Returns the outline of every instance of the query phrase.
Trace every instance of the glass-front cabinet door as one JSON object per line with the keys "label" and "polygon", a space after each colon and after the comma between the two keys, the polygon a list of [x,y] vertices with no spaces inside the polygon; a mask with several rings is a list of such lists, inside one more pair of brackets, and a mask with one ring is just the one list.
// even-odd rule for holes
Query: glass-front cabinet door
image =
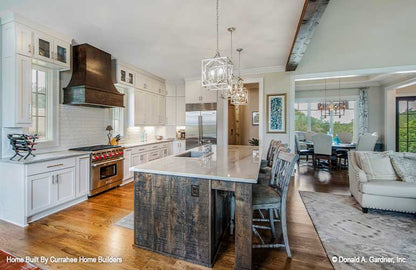
{"label": "glass-front cabinet door", "polygon": [[34,56],[35,58],[47,61],[53,61],[53,38],[52,38],[48,36],[37,33],[36,32],[34,41],[35,51]]}
{"label": "glass-front cabinet door", "polygon": [[58,40],[54,40],[54,53],[53,51],[54,57],[53,56],[55,63],[63,66],[70,67],[70,61],[69,57],[70,53],[70,46],[68,43]]}

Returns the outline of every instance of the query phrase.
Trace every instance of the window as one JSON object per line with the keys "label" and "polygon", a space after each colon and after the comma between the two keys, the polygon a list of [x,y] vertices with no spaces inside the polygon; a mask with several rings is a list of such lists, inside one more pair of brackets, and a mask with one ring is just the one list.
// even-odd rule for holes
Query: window
{"label": "window", "polygon": [[308,109],[309,103],[296,103],[295,106],[295,127],[296,131],[308,131]]}
{"label": "window", "polygon": [[321,112],[318,108],[318,102],[296,102],[295,105],[295,127],[296,131],[310,131],[318,133],[328,133],[330,128],[334,136],[341,133],[346,133],[355,134],[354,116],[355,114],[355,101],[349,100],[347,103],[347,108],[345,111],[345,115],[340,117],[332,115],[326,117],[322,117]]}
{"label": "window", "polygon": [[[117,135],[120,134],[120,136],[124,136],[124,124],[125,116],[124,118],[125,109],[121,107],[117,107],[119,108],[113,108],[112,111],[113,125],[112,123],[113,129],[113,135]],[[120,88],[117,88],[121,94],[122,93],[125,94],[125,93],[124,89]],[[124,104],[126,100],[126,98],[125,97],[124,100]]]}
{"label": "window", "polygon": [[48,73],[42,70],[34,68],[32,71],[32,125],[29,129],[29,134],[36,134],[39,136],[39,140],[48,140],[48,126],[49,108],[48,104],[49,100]]}
{"label": "window", "polygon": [[396,124],[396,150],[400,152],[416,152],[416,97],[397,97],[396,100]]}
{"label": "window", "polygon": [[32,125],[27,132],[30,134],[37,134],[39,137],[39,143],[38,147],[49,147],[56,146],[58,142],[57,113],[58,95],[53,94],[58,87],[58,74],[55,70],[40,66],[32,65]]}

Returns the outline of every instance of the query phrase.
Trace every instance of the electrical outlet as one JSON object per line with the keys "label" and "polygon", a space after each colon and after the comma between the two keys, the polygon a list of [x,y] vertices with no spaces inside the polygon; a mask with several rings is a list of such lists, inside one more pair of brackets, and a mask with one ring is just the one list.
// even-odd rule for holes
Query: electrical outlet
{"label": "electrical outlet", "polygon": [[199,197],[199,185],[191,185],[191,196],[194,197]]}

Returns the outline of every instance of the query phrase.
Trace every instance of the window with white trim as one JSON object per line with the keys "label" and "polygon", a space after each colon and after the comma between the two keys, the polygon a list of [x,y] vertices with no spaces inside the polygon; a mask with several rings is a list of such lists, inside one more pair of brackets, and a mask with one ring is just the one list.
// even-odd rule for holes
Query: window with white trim
{"label": "window with white trim", "polygon": [[48,94],[49,90],[48,79],[48,73],[42,70],[34,68],[32,70],[32,125],[29,130],[29,134],[37,134],[40,140],[48,140],[48,118],[49,114],[48,109]]}
{"label": "window with white trim", "polygon": [[[113,122],[112,120],[113,134],[114,136],[119,134],[120,136],[124,136],[125,118],[124,116],[125,112],[125,108],[122,107],[112,108],[112,116]],[[124,94],[125,92],[123,89],[119,88],[118,87],[119,92]]]}
{"label": "window with white trim", "polygon": [[57,119],[56,106],[56,95],[54,93],[53,89],[57,87],[57,75],[55,70],[35,65],[32,65],[32,125],[27,132],[30,134],[37,134],[39,137],[39,143],[43,146],[53,146],[57,144],[57,129],[56,125]]}

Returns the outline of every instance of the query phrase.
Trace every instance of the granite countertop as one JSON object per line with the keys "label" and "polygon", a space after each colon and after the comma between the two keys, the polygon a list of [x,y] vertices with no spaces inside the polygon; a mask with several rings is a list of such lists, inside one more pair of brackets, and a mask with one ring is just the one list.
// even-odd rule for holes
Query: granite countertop
{"label": "granite countertop", "polygon": [[[168,175],[199,178],[226,181],[250,183],[257,183],[261,156],[258,151],[259,147],[249,146],[213,146],[213,154],[205,157],[194,158],[186,157],[170,156],[143,164],[130,168],[130,171]],[[197,151],[202,152],[202,147],[198,147],[187,151]]]}
{"label": "granite countertop", "polygon": [[122,142],[121,141],[120,146],[126,148],[131,148],[146,145],[156,144],[161,143],[171,142],[174,140],[172,139],[164,139],[160,140],[155,140],[143,142],[128,142],[124,143]]}
{"label": "granite countertop", "polygon": [[31,156],[26,159],[27,160],[21,159],[22,160],[18,161],[18,157],[15,157],[14,161],[7,158],[0,159],[0,162],[4,163],[23,164],[29,164],[42,162],[59,159],[66,158],[74,157],[78,156],[89,155],[89,152],[73,151],[65,150],[67,151],[61,151],[45,153],[38,154],[34,152],[35,156],[36,157]]}

